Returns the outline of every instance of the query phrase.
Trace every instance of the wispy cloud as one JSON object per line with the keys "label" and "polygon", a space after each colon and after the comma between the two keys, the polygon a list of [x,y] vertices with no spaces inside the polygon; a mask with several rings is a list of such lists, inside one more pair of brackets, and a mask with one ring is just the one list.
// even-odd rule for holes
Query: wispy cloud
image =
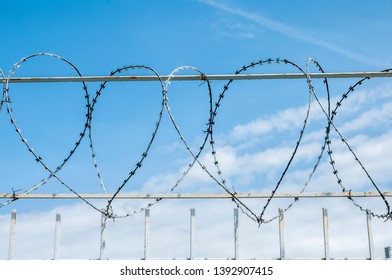
{"label": "wispy cloud", "polygon": [[260,34],[264,32],[262,31],[258,25],[252,24],[250,24],[252,25],[235,22],[229,21],[231,20],[222,19],[212,24],[212,28],[217,34],[221,36],[230,37],[238,39],[246,39],[250,40],[255,38]]}
{"label": "wispy cloud", "polygon": [[386,63],[365,55],[360,54],[326,41],[318,37],[310,35],[303,31],[283,23],[241,8],[217,1],[213,0],[199,0],[200,2],[232,15],[234,15],[247,20],[259,26],[299,41],[324,48],[357,61],[380,67],[387,67]]}

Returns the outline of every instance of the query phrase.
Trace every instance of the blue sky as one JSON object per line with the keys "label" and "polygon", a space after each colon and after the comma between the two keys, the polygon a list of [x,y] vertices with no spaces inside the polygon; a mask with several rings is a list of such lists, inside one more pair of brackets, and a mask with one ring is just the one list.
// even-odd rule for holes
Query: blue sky
{"label": "blue sky", "polygon": [[[187,1],[72,1],[8,1],[2,4],[0,58],[0,67],[6,75],[20,59],[35,53],[53,53],[73,63],[83,75],[107,75],[118,68],[130,65],[150,66],[162,75],[168,75],[179,66],[192,66],[207,74],[231,74],[245,65],[267,58],[288,59],[305,69],[307,58],[315,57],[326,72],[377,71],[392,67],[392,52],[390,35],[392,2],[351,1],[335,1],[310,3],[306,1],[230,1],[191,0]],[[225,178],[238,191],[272,191],[293,150],[307,112],[308,88],[305,80],[278,80],[274,81],[236,81],[231,84],[217,114],[214,129],[218,159]],[[162,105],[161,85],[157,82],[108,83],[97,101],[93,114],[92,129],[95,151],[107,192],[114,192],[140,158],[155,128]],[[25,137],[49,167],[57,167],[72,148],[84,126],[86,112],[83,85],[78,83],[63,84],[10,84],[9,92],[14,116]],[[98,250],[94,241],[99,232],[99,214],[83,202],[57,201],[18,201],[0,208],[2,249],[7,247],[10,211],[15,208],[21,216],[18,231],[19,245],[16,255],[20,258],[50,258],[50,241],[55,208],[60,208],[64,214],[63,258],[95,258]],[[335,122],[382,191],[390,191],[392,179],[389,169],[391,165],[391,109],[392,83],[386,78],[367,81],[347,99],[339,110]],[[215,236],[222,236],[216,248],[201,247],[199,256],[223,257],[216,252],[230,254],[230,250],[219,250],[219,244],[230,244],[232,201],[164,201],[153,207],[158,213],[156,231],[162,230],[170,240],[186,240],[189,206],[200,210],[200,244]],[[165,193],[172,187],[193,160],[176,133],[165,108],[155,140],[142,166],[124,188],[125,192]],[[0,176],[1,194],[17,190],[21,193],[48,176],[23,145],[10,122],[4,106],[0,114]],[[290,212],[297,226],[312,221],[311,231],[316,237],[310,241],[317,243],[321,208],[328,207],[336,221],[336,257],[366,255],[366,240],[359,241],[364,247],[356,248],[354,242],[344,250],[340,246],[364,225],[363,213],[349,201],[343,200],[300,201]],[[168,88],[170,111],[193,152],[202,144],[209,116],[209,97],[206,83],[172,81]],[[280,188],[281,192],[300,191],[308,177],[323,143],[326,120],[317,103],[312,101],[308,124],[299,151]],[[75,153],[58,175],[78,193],[103,193],[91,159],[88,137],[84,137]],[[110,257],[139,257],[142,246],[142,214],[108,224],[108,234],[112,248],[108,253]],[[374,191],[369,180],[344,145],[339,144],[338,134],[333,136],[335,159],[344,184],[354,191]],[[76,75],[75,71],[63,61],[49,56],[36,56],[21,64],[13,76],[59,76]],[[225,192],[196,164],[175,191],[181,193]],[[308,186],[309,192],[341,191],[325,153],[318,169]],[[244,233],[249,235],[242,248],[244,257],[277,256],[276,246],[270,246],[262,253],[253,251],[252,242],[261,242],[257,225],[244,216]],[[156,234],[156,248],[152,255],[157,257],[184,256],[186,252]],[[129,253],[117,242],[127,230],[121,228],[123,223],[134,223],[141,227],[129,242],[140,243],[140,248]],[[329,80],[333,106],[357,79]],[[298,73],[297,69],[288,65],[272,63],[250,69],[245,73]],[[379,226],[383,234],[376,234],[379,257],[383,257],[382,247],[392,244],[390,222]],[[36,193],[69,193],[67,189],[53,179],[38,189]],[[114,209],[120,213],[131,212],[147,202],[115,202]],[[217,177],[208,144],[199,160]],[[307,248],[292,248],[292,257],[323,255],[319,251]],[[385,207],[381,199],[360,201],[361,205],[383,212]],[[211,83],[213,105],[217,101],[225,82],[215,80]],[[285,207],[291,202],[274,200],[267,210],[267,218],[275,215],[278,207]],[[321,81],[313,81],[322,103],[326,106],[326,92]],[[245,201],[257,214],[266,201]],[[260,227],[266,234],[276,239],[274,223]],[[99,83],[87,83],[91,101],[99,87]],[[87,248],[79,248],[71,243],[74,235],[83,240]],[[150,70],[128,70],[124,74],[152,75]],[[348,230],[340,229],[348,219],[359,222]],[[33,238],[40,240],[27,251],[22,248]],[[165,223],[165,219],[178,213],[184,216]],[[294,231],[288,238],[294,241],[302,233]],[[220,221],[213,233],[209,228],[210,223],[215,224]],[[199,74],[188,69],[177,74]],[[6,250],[1,249],[0,258],[6,258]],[[92,202],[100,208],[103,202]],[[47,234],[50,238],[37,237]]]}

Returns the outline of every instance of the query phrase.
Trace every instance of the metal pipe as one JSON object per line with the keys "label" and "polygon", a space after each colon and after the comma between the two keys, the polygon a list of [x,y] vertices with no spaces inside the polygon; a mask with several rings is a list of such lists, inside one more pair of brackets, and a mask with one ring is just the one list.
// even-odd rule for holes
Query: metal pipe
{"label": "metal pipe", "polygon": [[149,258],[149,254],[150,248],[149,250],[150,236],[150,209],[145,209],[145,217],[144,226],[145,224],[144,231],[144,258],[145,260]]}
{"label": "metal pipe", "polygon": [[11,217],[10,232],[9,249],[8,255],[8,259],[11,260],[13,259],[14,247],[15,238],[16,234],[16,211],[14,208],[12,211]]}
{"label": "metal pipe", "polygon": [[325,255],[324,258],[325,260],[329,260],[330,259],[329,252],[329,236],[328,231],[329,227],[328,218],[328,214],[327,209],[323,208],[322,210],[323,216],[323,224],[324,242],[324,251]]}
{"label": "metal pipe", "polygon": [[279,235],[280,253],[280,260],[284,260],[285,258],[285,253],[284,236],[284,213],[283,209],[279,208]]}
{"label": "metal pipe", "polygon": [[59,258],[60,242],[60,233],[61,219],[61,215],[59,210],[57,210],[56,213],[55,234],[54,249],[54,258],[55,260]]}
{"label": "metal pipe", "polygon": [[234,208],[234,259],[237,260],[239,259],[239,213],[238,208]]}
{"label": "metal pipe", "polygon": [[[147,76],[90,76],[56,77],[12,77],[7,81],[10,83],[39,83],[62,82],[91,82],[116,81],[116,82],[123,81],[158,81],[158,76]],[[209,81],[218,80],[260,80],[283,79],[302,79],[306,77],[301,73],[279,73],[277,74],[240,74],[236,75],[232,74],[200,75],[177,75],[170,77],[171,81],[190,81],[211,80]],[[312,79],[329,78],[343,78],[388,77],[392,77],[392,72],[338,72],[334,73],[309,73]],[[160,76],[161,80],[167,80],[169,77],[168,75]],[[7,79],[0,79],[1,83],[5,83]]]}
{"label": "metal pipe", "polygon": [[385,254],[385,258],[388,259],[391,257],[391,248],[389,245],[388,247],[384,247]]}
{"label": "metal pipe", "polygon": [[[157,199],[161,198],[164,199],[231,199],[232,195],[225,193],[203,193],[163,194],[134,194],[136,193],[128,194],[124,193],[116,195],[116,199]],[[355,197],[377,198],[381,196],[378,192],[320,192],[316,193],[275,193],[274,198],[286,199],[289,198],[322,198]],[[79,194],[79,196],[72,194],[32,194],[34,193],[26,194],[0,194],[0,199],[77,199],[81,197],[85,199],[108,199],[112,198],[113,194]],[[237,193],[234,195],[238,198],[269,198],[272,194],[268,192],[255,192],[253,193]],[[392,192],[383,192],[384,197],[392,197]]]}
{"label": "metal pipe", "polygon": [[105,238],[106,222],[106,218],[104,214],[102,212],[101,219],[101,226],[100,243],[100,260],[106,259],[105,258],[105,254],[106,242]]}
{"label": "metal pipe", "polygon": [[372,217],[371,212],[368,208],[366,211],[367,223],[368,240],[369,250],[369,258],[371,261],[374,257],[374,248],[373,235],[371,223]]}
{"label": "metal pipe", "polygon": [[190,211],[190,258],[192,261],[195,257],[195,208],[191,208]]}

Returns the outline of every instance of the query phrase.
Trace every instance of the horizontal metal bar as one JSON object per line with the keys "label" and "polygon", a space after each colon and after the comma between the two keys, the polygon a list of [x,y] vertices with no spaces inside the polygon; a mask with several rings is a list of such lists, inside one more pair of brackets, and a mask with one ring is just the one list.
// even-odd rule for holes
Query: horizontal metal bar
{"label": "horizontal metal bar", "polygon": [[[195,193],[173,194],[137,194],[133,193],[131,194],[118,194],[115,199],[160,199],[158,198],[167,199],[225,199],[232,198],[231,194],[223,193]],[[327,198],[350,197],[380,197],[380,194],[376,192],[321,192],[317,193],[276,193],[273,198]],[[74,194],[0,194],[0,199],[78,199],[79,197]],[[254,193],[237,193],[236,198],[269,198],[272,194],[267,192],[263,193],[258,192]],[[108,199],[112,198],[113,194],[78,194],[85,199]],[[392,192],[383,192],[384,197],[392,197]]]}
{"label": "horizontal metal bar", "polygon": [[[117,82],[122,81],[158,81],[158,76],[81,76],[83,77],[76,76],[74,77],[12,77],[9,79],[9,83],[39,83],[62,82],[92,82],[115,81]],[[216,80],[242,80],[287,79],[302,79],[306,77],[301,73],[280,73],[276,74],[241,74],[235,75],[231,74],[211,75],[180,75],[170,76],[166,75],[161,77],[162,80],[166,80],[170,77],[171,81],[185,81]],[[349,78],[382,77],[392,77],[392,72],[338,72],[336,73],[310,73],[311,78],[317,79],[322,78]],[[0,79],[2,83],[6,83],[6,79]]]}

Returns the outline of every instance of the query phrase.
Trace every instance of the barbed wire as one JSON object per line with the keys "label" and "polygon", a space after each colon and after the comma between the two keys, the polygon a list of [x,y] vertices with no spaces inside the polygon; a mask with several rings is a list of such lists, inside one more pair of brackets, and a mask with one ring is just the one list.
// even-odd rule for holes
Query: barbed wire
{"label": "barbed wire", "polygon": [[[84,124],[84,127],[73,147],[66,157],[63,160],[61,164],[56,167],[54,171],[45,163],[43,159],[28,142],[26,137],[22,133],[22,131],[13,115],[13,110],[11,106],[11,99],[9,93],[9,80],[14,74],[17,69],[21,67],[22,64],[35,57],[42,57],[44,56],[54,58],[64,62],[74,69],[79,76],[82,76],[77,67],[64,58],[55,54],[47,53],[37,53],[23,58],[18,62],[14,66],[10,71],[4,86],[4,102],[6,105],[8,114],[11,122],[15,130],[21,141],[27,149],[30,154],[34,157],[35,161],[41,165],[45,171],[49,173],[48,177],[44,178],[40,182],[35,184],[31,187],[23,192],[23,194],[28,194],[36,190],[47,183],[52,177],[58,180],[60,184],[76,195],[82,200],[95,209],[100,210],[85,199],[76,191],[62,180],[57,175],[73,155],[80,144],[82,139],[85,135],[88,126]],[[90,99],[86,84],[82,82],[85,95],[87,113],[86,114],[86,119],[89,119],[90,113]],[[17,200],[17,197],[0,204],[1,207],[10,203],[13,201]]]}
{"label": "barbed wire", "polygon": [[[280,174],[277,181],[265,203],[261,205],[261,211],[254,210],[241,199],[236,196],[236,189],[234,185],[229,186],[219,160],[219,147],[215,135],[215,125],[225,97],[234,80],[229,79],[214,102],[211,84],[205,73],[192,66],[184,66],[176,68],[163,80],[161,75],[151,67],[143,65],[131,65],[118,68],[110,73],[110,78],[127,71],[140,70],[147,70],[153,74],[160,86],[162,100],[153,131],[143,151],[134,167],[130,168],[128,174],[116,188],[103,209],[97,206],[85,198],[73,187],[60,178],[59,173],[74,154],[87,134],[94,167],[102,191],[107,195],[107,189],[94,146],[93,127],[94,113],[100,97],[109,82],[104,80],[100,85],[93,98],[91,98],[87,88],[86,82],[82,81],[86,109],[83,127],[70,151],[60,164],[54,169],[50,167],[28,141],[18,124],[11,105],[10,85],[9,80],[21,66],[30,59],[38,57],[49,57],[57,59],[65,63],[75,71],[79,77],[84,77],[75,65],[66,59],[55,54],[45,53],[37,53],[23,58],[13,66],[7,77],[0,68],[0,73],[3,83],[3,88],[0,106],[0,113],[4,105],[12,125],[20,140],[36,162],[48,173],[47,177],[30,187],[25,189],[12,190],[12,198],[0,204],[0,208],[17,200],[17,191],[27,195],[45,185],[49,180],[54,179],[88,205],[98,211],[107,219],[125,218],[141,212],[155,205],[163,200],[164,195],[172,192],[179,187],[196,163],[209,177],[209,178],[228,194],[237,207],[247,216],[259,225],[272,222],[277,219],[278,215],[269,218],[265,218],[266,211],[288,173],[293,161],[296,157],[302,143],[309,120],[313,97],[322,111],[326,121],[325,136],[319,153],[299,193],[303,193],[310,183],[320,164],[325,151],[327,151],[332,172],[343,192],[347,192],[348,188],[343,183],[339,174],[332,148],[332,141],[330,135],[332,130],[337,134],[366,176],[385,204],[386,212],[381,214],[370,211],[374,217],[388,220],[392,218],[390,206],[380,187],[376,183],[363,163],[358,157],[354,150],[335,124],[335,119],[342,104],[354,90],[371,77],[364,77],[348,89],[337,102],[335,108],[331,111],[331,97],[328,78],[323,79],[324,88],[326,95],[327,108],[322,104],[313,84],[310,69],[312,64],[319,73],[325,73],[319,62],[313,58],[308,59],[305,69],[287,59],[263,59],[246,65],[235,71],[235,75],[239,75],[252,68],[270,65],[287,65],[302,75],[306,82],[308,88],[306,109],[303,122],[291,153]],[[155,140],[165,112],[166,112],[181,142],[192,158],[177,180],[168,190],[148,204],[123,214],[116,213],[112,206],[116,198],[136,173],[142,166],[144,161],[147,157]],[[209,107],[209,114],[201,144],[197,150],[192,150],[174,116],[171,109],[169,99],[170,85],[173,79],[182,71],[195,71],[207,88]],[[215,171],[210,170],[201,160],[201,156],[208,143],[209,145]],[[286,212],[300,200],[298,196],[281,211]],[[369,211],[348,195],[349,200],[362,211]],[[381,72],[390,72],[392,69],[386,69]]]}
{"label": "barbed wire", "polygon": [[[120,217],[114,213],[111,208],[113,202],[116,197],[125,186],[128,182],[136,173],[138,169],[140,169],[144,161],[147,156],[157,134],[162,118],[165,106],[165,100],[167,99],[163,83],[158,73],[152,68],[147,66],[141,65],[130,65],[115,70],[110,73],[110,76],[113,76],[122,72],[131,70],[140,69],[144,69],[149,71],[156,75],[160,84],[162,93],[162,97],[161,108],[159,112],[157,120],[150,139],[148,142],[147,146],[140,157],[140,158],[114,193],[112,197],[108,200],[105,211],[106,216],[110,218]],[[98,166],[96,155],[93,144],[92,129],[92,125],[91,127],[93,117],[91,116],[89,119],[89,136],[90,146],[92,153],[92,157],[94,161],[94,166],[96,170],[100,183],[100,185],[106,194],[106,190],[102,175]],[[99,96],[101,96],[103,90],[106,86],[107,82],[106,80],[105,82],[101,83],[100,87],[92,101],[91,108],[91,112],[93,112],[98,100]],[[142,210],[140,208],[139,212]]]}
{"label": "barbed wire", "polygon": [[[3,84],[2,97],[1,95],[0,106],[0,114],[2,109],[2,108],[5,101],[5,84]],[[0,67],[0,73],[2,80],[5,80],[5,76],[3,71]]]}
{"label": "barbed wire", "polygon": [[[250,68],[258,66],[274,64],[281,64],[290,65],[304,75],[309,85],[309,93],[307,109],[301,130],[292,153],[279,179],[262,209],[261,213],[258,215],[243,204],[239,199],[235,197],[235,189],[233,185],[232,190],[234,191],[230,191],[226,184],[227,181],[224,177],[217,158],[217,152],[215,146],[215,141],[213,135],[213,127],[215,123],[214,119],[221,104],[233,80],[229,80],[227,84],[225,84],[217,102],[216,102],[215,107],[210,124],[211,138],[210,142],[212,149],[212,154],[214,159],[214,163],[218,171],[220,182],[218,182],[225,191],[232,195],[234,200],[239,208],[248,216],[259,224],[269,223],[280,217],[277,215],[268,219],[264,219],[265,212],[287,173],[288,170],[300,146],[308,121],[310,115],[312,91],[311,83],[309,78],[309,74],[304,71],[300,66],[286,59],[279,59],[281,58],[273,59],[269,58],[269,59],[253,62],[248,65],[244,66],[236,71],[235,74],[238,75],[246,71]],[[326,145],[323,145],[320,155],[317,157],[317,161],[307,179],[300,193],[303,193],[306,189],[320,162]],[[285,208],[281,210],[285,212],[293,206],[300,198],[295,198],[293,202]],[[329,90],[327,80],[324,79],[325,82],[329,101]],[[324,72],[319,64],[319,71]]]}
{"label": "barbed wire", "polygon": [[[176,68],[167,78],[163,90],[163,105],[180,139],[180,140],[184,145],[186,149],[192,156],[192,160],[187,166],[177,181],[173,184],[171,188],[164,193],[159,197],[155,198],[153,201],[142,207],[124,215],[115,215],[114,218],[121,218],[128,217],[135,214],[143,211],[150,208],[161,201],[165,195],[174,192],[177,188],[182,182],[188,174],[196,162],[198,162],[200,155],[204,149],[208,138],[208,133],[205,138],[197,153],[195,154],[190,147],[181,131],[179,126],[175,120],[174,116],[171,111],[169,104],[169,96],[168,98],[169,87],[171,83],[171,79],[178,73],[185,70],[191,70],[196,72],[201,75],[202,78],[206,75],[198,69],[194,67],[190,66],[183,66]],[[208,87],[208,92],[210,108],[210,113],[212,109],[212,92],[210,84],[208,80],[206,80]]]}
{"label": "barbed wire", "polygon": [[[331,127],[332,126],[334,130],[338,135],[340,139],[345,145],[357,163],[364,172],[374,188],[382,199],[386,207],[386,213],[382,214],[376,214],[370,209],[364,207],[354,200],[353,196],[346,196],[351,202],[362,211],[367,213],[374,217],[388,220],[392,218],[392,213],[388,201],[363,164],[347,140],[334,123],[334,118],[337,114],[337,110],[353,91],[365,81],[371,79],[370,77],[364,77],[348,89],[337,102],[335,108],[331,111],[330,97],[329,90],[327,90],[328,94],[328,107],[326,111],[310,81],[310,85],[314,96],[319,106],[326,117],[328,122],[325,132],[325,140],[322,149],[323,152],[327,146],[327,152],[330,159],[330,164],[332,168],[332,172],[336,178],[337,182],[341,188],[343,192],[347,192],[347,188],[344,186],[338,170],[336,166],[336,160],[333,156],[333,152],[331,146],[332,141],[330,137]],[[312,62],[322,71],[323,71],[318,61],[313,58],[309,58],[307,64],[307,71],[309,74],[309,63]],[[392,69],[387,69],[380,72],[390,72]],[[323,80],[327,85],[327,79]],[[310,74],[308,79],[311,79]],[[351,188],[348,192],[351,193]]]}
{"label": "barbed wire", "polygon": [[[347,188],[344,186],[342,178],[340,177],[338,169],[336,163],[336,159],[333,155],[333,151],[331,147],[332,141],[330,137],[331,127],[337,133],[341,141],[347,148],[357,163],[361,168],[370,182],[373,187],[381,197],[386,207],[386,213],[380,214],[375,213],[370,209],[365,208],[355,201],[353,197],[349,196],[347,198],[352,201],[352,203],[362,211],[370,214],[374,217],[381,218],[387,220],[392,219],[392,214],[389,203],[376,183],[362,162],[357,155],[345,136],[341,133],[335,124],[334,119],[343,103],[356,88],[363,84],[366,80],[370,80],[370,77],[365,77],[357,82],[347,90],[337,102],[335,107],[330,114],[327,115],[324,109],[318,99],[318,103],[321,108],[326,115],[328,120],[328,124],[326,128],[326,141],[328,153],[330,159],[330,163],[333,171],[332,171],[337,181],[343,192],[347,192]],[[384,72],[388,72],[392,71],[392,68],[381,71]],[[348,190],[351,192],[351,189]]]}

